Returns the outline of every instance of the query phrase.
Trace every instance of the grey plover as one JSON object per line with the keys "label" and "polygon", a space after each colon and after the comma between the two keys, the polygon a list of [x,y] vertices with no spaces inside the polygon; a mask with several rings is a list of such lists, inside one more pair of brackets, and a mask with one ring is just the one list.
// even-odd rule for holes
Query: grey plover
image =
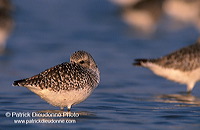
{"label": "grey plover", "polygon": [[164,1],[162,0],[141,0],[136,3],[122,8],[122,13],[121,11],[122,17],[124,22],[136,29],[145,33],[149,34],[155,31],[156,29],[156,25],[161,17],[163,13],[162,6]]}
{"label": "grey plover", "polygon": [[27,88],[38,95],[43,99],[49,103],[54,106],[57,106],[61,108],[61,110],[64,110],[64,107],[67,107],[69,112],[70,110],[72,105],[78,104],[79,103],[85,100],[93,91],[96,88],[100,81],[100,73],[96,64],[92,56],[88,53],[84,51],[76,51],[70,58],[70,63],[65,62],[48,69],[32,77],[20,80],[14,81],[13,85],[16,86],[23,86]]}
{"label": "grey plover", "polygon": [[196,43],[183,48],[172,53],[157,59],[135,59],[135,63],[133,63],[134,65],[141,66],[148,68],[154,72],[157,75],[161,76],[165,78],[182,84],[186,84],[187,86],[187,92],[190,93],[194,87],[195,83],[200,80],[200,41],[199,39]]}

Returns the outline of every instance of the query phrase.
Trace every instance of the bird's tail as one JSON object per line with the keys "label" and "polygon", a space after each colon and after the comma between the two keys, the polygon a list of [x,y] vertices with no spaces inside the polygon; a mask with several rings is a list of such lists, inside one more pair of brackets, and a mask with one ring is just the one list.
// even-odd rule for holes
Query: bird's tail
{"label": "bird's tail", "polygon": [[25,81],[25,79],[21,79],[23,80],[19,80],[13,81],[15,82],[11,85],[16,86],[21,86],[21,83],[22,85]]}
{"label": "bird's tail", "polygon": [[151,62],[151,59],[135,59],[135,63],[134,61],[133,65],[138,66],[143,66],[144,63]]}

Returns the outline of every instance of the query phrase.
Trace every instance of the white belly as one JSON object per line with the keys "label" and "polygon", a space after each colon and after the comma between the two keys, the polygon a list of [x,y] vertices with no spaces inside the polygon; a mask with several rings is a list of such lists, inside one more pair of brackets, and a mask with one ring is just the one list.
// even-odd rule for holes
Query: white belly
{"label": "white belly", "polygon": [[40,90],[42,89],[36,89],[32,87],[26,87],[29,89],[33,92],[40,96],[41,98],[49,103],[54,106],[62,107],[66,107],[70,108],[71,106],[79,103],[83,101],[91,94],[93,90],[83,89],[77,90],[65,91],[67,90],[62,90],[58,92],[51,91],[47,89]]}
{"label": "white belly", "polygon": [[182,84],[186,84],[188,85],[192,83],[194,83],[200,80],[200,68],[194,70],[188,71],[183,71],[171,68],[165,68],[155,64],[151,63],[142,64],[144,65],[142,66],[146,67],[150,69],[156,74],[160,76],[164,77],[168,79]]}

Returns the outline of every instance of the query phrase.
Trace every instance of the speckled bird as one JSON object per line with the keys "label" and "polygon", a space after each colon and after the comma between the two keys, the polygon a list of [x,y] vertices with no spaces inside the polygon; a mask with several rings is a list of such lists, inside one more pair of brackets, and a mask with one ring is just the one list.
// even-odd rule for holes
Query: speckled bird
{"label": "speckled bird", "polygon": [[32,77],[20,80],[14,81],[13,85],[16,86],[22,86],[27,88],[38,95],[43,99],[49,103],[54,106],[57,106],[61,108],[61,110],[64,110],[64,107],[67,107],[69,112],[70,110],[72,105],[73,105],[77,104],[85,100],[93,91],[96,88],[100,81],[100,73],[96,64],[92,56],[88,53],[84,51],[76,51],[70,58],[70,63],[65,62],[48,69]]}
{"label": "speckled bird", "polygon": [[135,63],[133,63],[133,65],[140,66],[148,68],[154,72],[155,74],[163,77],[169,80],[183,84],[186,84],[187,86],[187,92],[190,93],[194,87],[196,83],[196,82],[200,80],[200,38],[196,43],[183,48],[172,53],[157,59],[135,59]]}

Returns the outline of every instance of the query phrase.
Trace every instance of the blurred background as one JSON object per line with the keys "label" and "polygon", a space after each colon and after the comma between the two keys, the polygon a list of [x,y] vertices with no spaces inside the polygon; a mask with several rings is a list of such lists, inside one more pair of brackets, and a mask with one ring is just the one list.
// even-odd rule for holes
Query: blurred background
{"label": "blurred background", "polygon": [[[197,83],[191,95],[186,95],[179,93],[186,91],[186,86],[175,83],[154,75],[149,70],[132,66],[133,59],[138,58],[156,58],[165,55],[183,47],[192,44],[198,39],[200,30],[200,0],[75,0],[71,1],[63,0],[0,0],[0,90],[1,117],[5,120],[0,123],[3,128],[16,128],[23,129],[23,125],[14,124],[12,118],[6,118],[5,113],[9,111],[25,111],[58,110],[59,108],[52,106],[45,102],[25,88],[19,87],[12,87],[12,81],[32,76],[48,68],[69,60],[70,55],[74,52],[80,50],[88,51],[93,56],[99,67],[101,74],[101,81],[99,86],[89,98],[84,102],[73,107],[71,111],[81,111],[92,112],[95,116],[84,117],[77,119],[77,123],[72,125],[64,124],[37,124],[25,125],[28,129],[39,128],[75,128],[104,129],[119,128],[128,129],[132,128],[143,129],[153,129],[157,128],[164,129],[198,129],[200,118],[199,110],[200,102],[200,84]],[[109,125],[114,123],[118,123],[115,125]]]}

